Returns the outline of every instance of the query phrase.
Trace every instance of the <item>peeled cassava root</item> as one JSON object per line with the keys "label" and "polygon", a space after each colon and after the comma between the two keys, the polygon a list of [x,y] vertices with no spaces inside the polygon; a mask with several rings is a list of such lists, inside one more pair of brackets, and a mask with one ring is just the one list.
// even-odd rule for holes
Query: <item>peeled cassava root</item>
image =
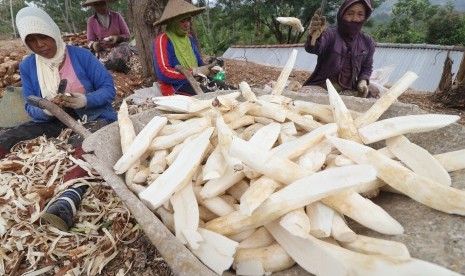
{"label": "peeled cassava root", "polygon": [[[349,110],[328,81],[330,106],[294,100],[282,95],[283,88],[279,87],[269,95],[256,95],[245,81],[239,85],[244,101],[239,101],[237,92],[206,100],[179,96],[155,98],[158,108],[167,112],[175,112],[159,118],[171,118],[167,121],[159,120],[152,131],[141,132],[133,141],[144,141],[144,145],[127,145],[122,160],[114,167],[119,173],[135,164],[151,169],[152,177],[146,188],[137,192],[141,201],[161,217],[173,233],[206,265],[218,274],[231,268],[241,275],[263,275],[287,269],[296,263],[308,272],[318,275],[409,275],[413,272],[423,275],[456,275],[451,270],[412,258],[403,243],[357,235],[345,222],[346,216],[373,230],[388,235],[403,234],[404,227],[378,205],[359,194],[387,185],[430,207],[447,213],[465,215],[465,192],[450,187],[448,172],[464,168],[463,163],[448,161],[449,156],[463,160],[463,150],[433,156],[401,135],[411,132],[426,131],[442,127],[455,122],[456,116],[434,115],[434,123],[429,115],[405,116],[395,119],[376,121],[416,78],[414,73],[409,72],[388,91],[366,113],[360,114]],[[377,151],[364,144],[387,139],[387,148]],[[285,82],[289,71],[286,67],[280,78]],[[295,55],[286,66],[293,67]],[[393,120],[397,127],[390,127]]]}

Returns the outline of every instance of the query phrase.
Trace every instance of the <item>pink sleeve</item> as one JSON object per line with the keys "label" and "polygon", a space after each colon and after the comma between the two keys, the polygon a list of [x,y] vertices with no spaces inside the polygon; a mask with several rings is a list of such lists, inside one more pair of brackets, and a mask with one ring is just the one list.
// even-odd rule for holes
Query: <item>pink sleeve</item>
{"label": "pink sleeve", "polygon": [[120,36],[121,36],[126,39],[124,40],[129,40],[130,36],[129,28],[128,27],[124,19],[121,15],[122,14],[118,14],[119,19],[118,19],[121,32]]}
{"label": "pink sleeve", "polygon": [[92,42],[97,40],[97,37],[94,31],[95,29],[94,25],[96,22],[97,21],[92,18],[94,17],[90,17],[88,20],[87,25],[87,40],[88,42]]}

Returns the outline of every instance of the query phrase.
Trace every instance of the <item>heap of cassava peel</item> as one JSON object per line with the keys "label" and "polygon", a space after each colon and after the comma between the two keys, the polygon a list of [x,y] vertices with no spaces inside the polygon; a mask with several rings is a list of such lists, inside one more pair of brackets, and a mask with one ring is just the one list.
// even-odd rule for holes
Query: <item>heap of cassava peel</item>
{"label": "heap of cassava peel", "polygon": [[[113,167],[117,174],[125,173],[126,184],[148,207],[159,215],[166,226],[207,266],[220,275],[231,267],[240,275],[263,275],[289,268],[296,263],[308,272],[318,275],[451,275],[458,274],[443,267],[411,257],[405,244],[358,235],[348,227],[345,220],[346,216],[371,229],[387,235],[403,234],[403,227],[384,210],[359,194],[374,191],[386,185],[432,208],[451,214],[465,215],[465,192],[451,187],[449,172],[465,168],[465,150],[433,156],[424,149],[412,143],[403,134],[428,131],[446,126],[458,120],[458,115],[415,115],[377,120],[417,77],[414,73],[409,72],[363,114],[349,111],[329,81],[327,82],[330,105],[294,100],[280,94],[297,57],[294,51],[271,94],[256,96],[245,82],[241,83],[239,92],[233,92],[207,100],[178,96],[154,98],[157,108],[166,112],[165,116],[156,116],[136,135],[124,102],[119,112],[119,123],[123,155]],[[386,141],[387,148],[376,150],[366,145],[382,140]],[[246,100],[238,101],[239,96]]]}

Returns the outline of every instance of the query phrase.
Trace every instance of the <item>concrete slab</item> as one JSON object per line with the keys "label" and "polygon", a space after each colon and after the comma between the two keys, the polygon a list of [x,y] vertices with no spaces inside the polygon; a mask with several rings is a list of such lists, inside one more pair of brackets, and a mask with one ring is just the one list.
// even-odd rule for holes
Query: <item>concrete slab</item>
{"label": "concrete slab", "polygon": [[[387,193],[382,193],[373,201],[382,207],[405,227],[405,234],[396,236],[387,236],[371,231],[356,223],[351,221],[350,226],[356,233],[405,243],[413,257],[434,263],[465,275],[465,218],[460,216],[446,214],[432,209],[404,196]],[[462,149],[465,149],[465,127],[458,124],[453,125],[434,131],[422,133],[407,135],[410,140],[435,154]],[[99,158],[112,166],[121,155],[117,123],[113,123],[95,133],[85,141],[83,146],[85,151],[94,151]],[[427,113],[416,106],[408,104],[395,103],[381,118],[393,117],[410,114],[420,114]],[[366,99],[342,96],[348,108],[361,112],[365,111],[374,103],[374,99]],[[328,104],[327,95],[319,93],[303,93],[287,92],[284,94],[296,99]],[[138,132],[153,116],[161,113],[155,110],[149,110],[131,117]],[[465,189],[465,170],[452,173],[453,187],[460,189]],[[272,275],[309,275],[297,266],[289,270]],[[218,93],[209,93],[198,97],[203,98],[209,98],[218,95]],[[228,272],[223,275],[232,275]]]}

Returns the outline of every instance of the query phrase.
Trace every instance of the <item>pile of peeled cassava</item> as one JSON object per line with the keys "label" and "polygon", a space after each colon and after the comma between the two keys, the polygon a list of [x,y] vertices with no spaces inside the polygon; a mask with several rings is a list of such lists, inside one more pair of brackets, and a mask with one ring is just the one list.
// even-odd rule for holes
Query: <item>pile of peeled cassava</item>
{"label": "pile of peeled cassava", "polygon": [[[465,215],[465,192],[451,187],[449,172],[465,168],[465,150],[434,155],[408,140],[403,134],[434,130],[456,122],[459,116],[431,114],[403,116],[381,120],[377,120],[418,76],[409,71],[363,114],[349,111],[329,81],[327,82],[330,105],[294,100],[281,94],[289,74],[288,62],[271,94],[257,96],[244,81],[240,86],[240,90],[205,100],[182,96],[152,98],[159,109],[166,113],[162,116],[156,116],[136,135],[124,102],[119,112],[119,122],[123,155],[113,167],[117,174],[125,174],[126,184],[145,204],[159,216],[169,230],[208,267],[219,275],[231,268],[239,275],[263,275],[287,269],[296,263],[308,272],[318,275],[459,275],[447,268],[411,257],[406,246],[402,243],[358,235],[347,226],[345,216],[370,229],[388,235],[401,235],[404,228],[383,209],[360,194],[375,194],[379,188],[386,185],[427,206],[451,214]],[[366,145],[383,140],[387,147],[377,150]]]}

